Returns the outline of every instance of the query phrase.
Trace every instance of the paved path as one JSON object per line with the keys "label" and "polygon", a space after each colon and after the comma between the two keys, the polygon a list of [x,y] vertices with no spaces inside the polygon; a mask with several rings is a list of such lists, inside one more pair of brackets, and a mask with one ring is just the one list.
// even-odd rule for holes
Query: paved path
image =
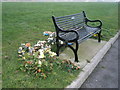
{"label": "paved path", "polygon": [[[79,61],[80,59],[79,63],[81,64],[79,64],[81,68],[85,67],[85,66],[88,62],[89,61],[95,56],[95,55],[106,43],[107,42],[103,41],[100,43],[98,43],[98,41],[93,39],[90,39],[86,40],[87,41],[81,43],[80,45],[79,43],[79,48],[77,52],[78,56]],[[69,48],[65,48],[63,52],[60,54],[59,58],[61,59],[65,59],[70,60],[74,62],[74,55],[73,51]],[[74,44],[73,46],[75,46]]]}
{"label": "paved path", "polygon": [[99,64],[97,66],[90,76],[88,78],[83,84],[81,87],[82,88],[118,88],[118,40],[117,40],[110,49]]}

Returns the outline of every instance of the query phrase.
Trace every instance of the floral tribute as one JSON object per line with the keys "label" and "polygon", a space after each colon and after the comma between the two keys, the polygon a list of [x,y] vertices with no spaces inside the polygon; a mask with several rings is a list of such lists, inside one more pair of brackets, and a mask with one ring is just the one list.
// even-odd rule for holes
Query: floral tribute
{"label": "floral tribute", "polygon": [[[55,44],[55,32],[49,32],[49,34],[46,34],[46,32],[44,32],[43,35],[47,35],[50,37],[47,40],[43,41],[39,41],[34,45],[32,46],[29,42],[25,43],[22,43],[18,50],[18,55],[19,59],[18,59],[21,63],[20,68],[19,66],[19,70],[26,72],[29,74],[32,74],[36,76],[37,77],[44,78],[44,79],[50,75],[53,70],[54,67],[59,67],[59,69],[62,69],[67,71],[70,72],[77,70],[81,69],[80,68],[80,67],[68,60],[60,60],[58,59],[60,58],[56,57],[56,53],[51,50],[51,45]],[[62,44],[63,42],[61,41],[60,43]]]}

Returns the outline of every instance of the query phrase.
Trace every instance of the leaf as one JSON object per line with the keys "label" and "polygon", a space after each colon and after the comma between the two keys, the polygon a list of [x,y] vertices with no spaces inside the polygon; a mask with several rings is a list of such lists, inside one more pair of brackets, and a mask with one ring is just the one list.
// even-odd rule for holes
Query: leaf
{"label": "leaf", "polygon": [[29,57],[28,53],[25,53],[24,56],[27,60]]}
{"label": "leaf", "polygon": [[38,56],[38,52],[34,52],[34,57],[36,58]]}
{"label": "leaf", "polygon": [[44,61],[44,65],[47,66],[48,66],[48,62],[46,61]]}
{"label": "leaf", "polygon": [[38,63],[37,67],[41,67],[40,63],[39,65]]}
{"label": "leaf", "polygon": [[25,66],[26,67],[29,65],[26,63]]}

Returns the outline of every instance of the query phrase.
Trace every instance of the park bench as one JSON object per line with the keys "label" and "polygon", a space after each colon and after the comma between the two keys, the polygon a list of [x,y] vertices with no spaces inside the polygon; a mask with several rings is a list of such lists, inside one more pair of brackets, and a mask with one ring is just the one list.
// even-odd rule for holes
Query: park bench
{"label": "park bench", "polygon": [[[78,49],[78,44],[79,44],[85,40],[91,37],[95,34],[99,35],[98,36],[98,42],[100,42],[101,41],[100,36],[101,36],[101,32],[102,22],[99,20],[89,20],[86,16],[86,15],[85,11],[82,11],[82,12],[75,14],[64,16],[58,17],[52,16],[52,18],[56,31],[56,42],[57,48],[56,53],[58,57],[59,55],[59,51],[62,46],[66,46],[70,47],[73,51],[75,56],[75,62],[78,62],[78,57],[77,53]],[[99,22],[99,25],[95,26],[95,27],[88,25],[88,22]],[[76,43],[75,48],[72,47],[72,45],[67,44],[72,42],[75,43]],[[61,40],[65,43],[64,44],[60,44],[59,41],[60,40]]]}

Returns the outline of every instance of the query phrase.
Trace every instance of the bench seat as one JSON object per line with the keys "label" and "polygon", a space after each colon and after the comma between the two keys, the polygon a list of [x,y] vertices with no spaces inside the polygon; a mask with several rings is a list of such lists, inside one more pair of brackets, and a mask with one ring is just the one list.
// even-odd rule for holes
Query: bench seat
{"label": "bench seat", "polygon": [[[79,36],[78,42],[79,44],[86,39],[92,36],[94,35],[92,34],[95,34],[99,32],[100,30],[100,28],[90,27],[87,26],[76,30],[75,29],[71,29],[76,31],[77,31],[77,32]],[[64,39],[68,41],[68,43],[71,39],[72,40],[76,38],[76,34],[72,32],[65,33],[61,32],[60,34],[59,32],[59,36]]]}

